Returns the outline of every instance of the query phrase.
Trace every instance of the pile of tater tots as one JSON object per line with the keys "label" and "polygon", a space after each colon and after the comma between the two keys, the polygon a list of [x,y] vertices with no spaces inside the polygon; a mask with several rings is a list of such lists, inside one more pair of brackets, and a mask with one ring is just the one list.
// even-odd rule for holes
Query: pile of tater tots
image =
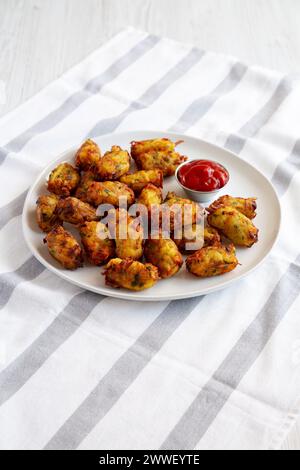
{"label": "pile of tater tots", "polygon": [[[60,163],[50,174],[47,184],[48,193],[40,196],[37,201],[36,217],[39,228],[47,234],[44,239],[50,253],[63,268],[73,270],[81,267],[85,263],[98,266],[105,266],[104,272],[106,285],[138,291],[152,287],[158,281],[175,275],[183,265],[183,255],[187,255],[185,262],[187,271],[200,278],[210,277],[227,273],[238,267],[235,246],[250,248],[258,239],[258,230],[251,221],[256,215],[256,199],[222,196],[205,210],[196,202],[179,196],[172,192],[163,195],[163,179],[172,177],[179,165],[188,159],[174,149],[178,143],[164,138],[132,142],[130,153],[116,145],[102,155],[99,146],[91,139],[84,142],[75,155],[74,165],[67,162]],[[156,236],[146,236],[143,227],[128,211],[134,203],[143,204],[148,212],[149,218],[154,207],[162,215],[166,207],[170,209],[170,232],[167,238],[160,225]],[[185,210],[188,206],[192,221],[183,231],[183,236],[179,237],[174,228],[175,218],[178,223],[178,214],[172,212],[174,205],[182,208],[181,219],[183,224]],[[198,235],[200,224],[202,228],[202,248],[186,249]],[[114,230],[105,222],[110,213],[114,213]],[[71,224],[78,230],[79,237],[75,237],[65,227]],[[111,207],[105,215],[98,214],[100,205]],[[120,200],[125,201],[127,208],[120,207]]]}

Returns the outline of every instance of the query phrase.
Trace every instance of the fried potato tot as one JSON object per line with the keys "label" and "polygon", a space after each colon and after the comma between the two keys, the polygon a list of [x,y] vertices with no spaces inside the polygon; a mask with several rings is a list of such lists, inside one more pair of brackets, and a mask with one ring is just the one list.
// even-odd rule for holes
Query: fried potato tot
{"label": "fried potato tot", "polygon": [[233,270],[237,267],[238,263],[235,253],[235,248],[233,244],[226,246],[208,246],[197,251],[193,254],[187,257],[186,262],[186,267],[188,271],[198,277],[204,278],[221,275],[229,272]]}
{"label": "fried potato tot", "polygon": [[111,238],[115,239],[117,257],[123,259],[130,258],[136,260],[141,258],[143,254],[144,235],[142,227],[135,218],[131,217],[125,209],[118,209],[114,210],[110,210],[108,214],[110,220],[115,221],[113,228],[110,222],[109,225]]}
{"label": "fried potato tot", "polygon": [[162,206],[162,217],[167,216],[168,210],[170,213],[170,225],[172,231],[175,227],[183,226],[185,224],[188,226],[200,221],[204,214],[204,210],[202,206],[198,203],[189,199],[180,197],[173,192],[168,192],[166,197]]}
{"label": "fried potato tot", "polygon": [[57,205],[57,212],[59,219],[65,222],[76,225],[80,225],[86,221],[90,221],[97,220],[96,209],[89,204],[82,201],[74,197],[69,197],[60,200]]}
{"label": "fried potato tot", "polygon": [[42,231],[47,233],[52,230],[55,226],[60,224],[60,222],[57,213],[57,205],[60,198],[53,194],[47,195],[40,195],[36,203],[37,204],[36,211],[36,217],[37,223],[39,227]]}
{"label": "fried potato tot", "polygon": [[[189,253],[194,252],[203,247],[212,246],[217,246],[221,244],[221,239],[219,234],[217,230],[207,224],[203,227],[200,225],[194,224],[189,227],[185,227],[184,232],[182,238],[177,239],[173,238],[178,248],[181,253]],[[196,247],[192,248],[189,244],[194,244]],[[197,242],[198,246],[196,246]]]}
{"label": "fried potato tot", "polygon": [[145,170],[160,169],[163,173],[164,176],[169,176],[174,175],[177,167],[183,162],[187,160],[187,157],[181,155],[175,151],[175,146],[180,142],[174,143],[167,139],[154,139],[152,140],[146,140],[137,142],[135,141],[131,143],[131,156],[135,161],[138,169]]}
{"label": "fried potato tot", "polygon": [[93,172],[91,171],[87,171],[83,173],[82,174],[80,180],[79,186],[77,188],[74,196],[84,202],[87,202],[87,191],[90,184],[90,183],[95,181],[95,176]]}
{"label": "fried potato tot", "polygon": [[95,206],[99,206],[101,204],[110,204],[118,208],[119,202],[119,198],[122,197],[127,199],[127,204],[132,205],[135,199],[134,192],[128,186],[123,183],[116,181],[106,181],[102,182],[92,182],[88,187],[86,195],[87,202]]}
{"label": "fried potato tot", "polygon": [[208,224],[206,222],[204,229],[204,246],[217,246],[221,244],[221,238],[219,233],[216,229],[212,227]]}
{"label": "fried potato tot", "polygon": [[73,270],[83,265],[83,251],[76,239],[67,231],[61,226],[57,226],[48,233],[43,242],[46,243],[50,254],[66,269]]}
{"label": "fried potato tot", "polygon": [[130,166],[130,157],[127,151],[118,146],[112,146],[111,150],[105,153],[97,165],[95,173],[97,178],[102,181],[109,180],[117,180],[121,177],[129,172]]}
{"label": "fried potato tot", "polygon": [[207,218],[208,222],[212,227],[217,228],[220,232],[237,246],[246,247],[250,247],[258,241],[258,230],[251,221],[243,214],[233,207],[221,206],[213,212],[209,214]]}
{"label": "fried potato tot", "polygon": [[163,199],[162,192],[161,188],[159,188],[152,184],[148,184],[148,185],[144,187],[139,196],[137,202],[146,206],[147,210],[151,212],[151,206],[156,205],[154,206],[159,206],[162,202]]}
{"label": "fried potato tot", "polygon": [[162,171],[158,169],[150,170],[145,171],[145,170],[138,171],[132,174],[125,175],[120,178],[121,182],[126,184],[137,194],[141,192],[144,187],[150,183],[160,188],[164,187],[163,186],[163,175]]}
{"label": "fried potato tot", "polygon": [[176,274],[180,269],[183,263],[182,255],[180,253],[174,241],[170,239],[160,238],[158,239],[150,239],[146,241],[144,253],[146,260],[158,268],[159,274],[161,278],[168,278]]}
{"label": "fried potato tot", "polygon": [[120,287],[135,291],[139,291],[150,288],[159,280],[158,268],[148,263],[143,264],[143,263],[130,259],[125,259],[115,258],[110,260],[104,272],[106,284],[113,287]]}
{"label": "fried potato tot", "polygon": [[77,152],[75,156],[75,161],[76,167],[83,171],[87,171],[93,169],[97,166],[100,161],[101,157],[101,152],[97,144],[92,140],[88,138],[82,145]]}
{"label": "fried potato tot", "polygon": [[221,197],[212,203],[207,210],[211,213],[220,207],[225,206],[229,206],[233,207],[250,219],[256,218],[256,211],[257,207],[256,198],[237,198],[226,195]]}
{"label": "fried potato tot", "polygon": [[156,152],[152,151],[147,153],[139,155],[135,160],[138,169],[143,170],[160,169],[163,173],[164,176],[170,176],[174,175],[177,168],[181,163],[187,160],[187,157],[181,155],[177,152],[168,152],[168,153],[161,151]]}
{"label": "fried potato tot", "polygon": [[103,223],[95,221],[89,221],[80,226],[80,233],[81,239],[85,252],[90,263],[98,266],[104,264],[111,258],[115,255],[115,246],[114,241],[110,239],[109,229]]}
{"label": "fried potato tot", "polygon": [[74,167],[68,163],[61,163],[50,173],[48,181],[48,191],[60,196],[66,197],[70,196],[72,192],[76,189],[79,184],[80,180],[80,176],[78,171]]}
{"label": "fried potato tot", "polygon": [[134,159],[140,155],[152,151],[162,151],[166,152],[170,151],[174,151],[177,144],[183,141],[179,141],[175,143],[167,138],[158,138],[156,139],[151,139],[140,141],[131,141],[131,154]]}

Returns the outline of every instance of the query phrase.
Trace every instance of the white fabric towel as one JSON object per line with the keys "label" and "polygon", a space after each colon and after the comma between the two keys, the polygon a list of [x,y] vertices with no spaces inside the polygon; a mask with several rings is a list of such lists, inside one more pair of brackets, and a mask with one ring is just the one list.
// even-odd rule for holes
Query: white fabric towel
{"label": "white fabric towel", "polygon": [[[298,415],[300,404],[300,287],[299,220],[300,198],[299,81],[258,67],[248,67],[234,58],[215,54],[130,29],[126,29],[66,74],[0,121],[0,449],[278,449]],[[253,273],[225,290],[207,296],[178,301],[149,303],[123,301],[86,292],[62,280],[43,268],[31,255],[23,239],[21,224],[22,207],[27,190],[41,170],[67,148],[81,143],[87,136],[94,137],[106,133],[140,129],[172,130],[198,137],[223,146],[235,152],[261,170],[274,184],[281,198],[283,221],[279,242],[264,264]]]}

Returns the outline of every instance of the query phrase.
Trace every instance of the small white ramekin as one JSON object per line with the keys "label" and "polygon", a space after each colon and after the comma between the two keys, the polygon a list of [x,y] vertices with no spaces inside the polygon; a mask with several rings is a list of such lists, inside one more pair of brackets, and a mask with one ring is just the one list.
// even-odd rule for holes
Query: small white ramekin
{"label": "small white ramekin", "polygon": [[175,174],[176,180],[179,185],[186,193],[189,198],[196,201],[201,203],[205,203],[215,199],[218,193],[225,188],[229,181],[230,177],[230,175],[228,171],[223,165],[218,162],[212,160],[208,160],[219,165],[224,168],[228,175],[228,179],[224,186],[221,188],[215,190],[209,191],[203,191],[193,190],[188,188],[181,183],[179,179],[179,172],[182,167],[189,163],[193,160],[188,160],[188,161],[181,163],[177,168]]}

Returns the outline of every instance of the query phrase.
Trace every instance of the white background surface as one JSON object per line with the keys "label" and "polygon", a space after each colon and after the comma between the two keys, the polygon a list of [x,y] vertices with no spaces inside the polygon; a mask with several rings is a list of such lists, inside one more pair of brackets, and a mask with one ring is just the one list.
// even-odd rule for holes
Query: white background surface
{"label": "white background surface", "polygon": [[[295,0],[0,0],[0,84],[3,80],[6,85],[6,103],[2,104],[0,98],[0,116],[23,102],[103,43],[122,28],[129,25],[160,35],[200,46],[202,48],[233,55],[250,64],[257,64],[287,73],[300,75],[300,0]],[[300,419],[284,444],[283,449],[300,449]]]}

